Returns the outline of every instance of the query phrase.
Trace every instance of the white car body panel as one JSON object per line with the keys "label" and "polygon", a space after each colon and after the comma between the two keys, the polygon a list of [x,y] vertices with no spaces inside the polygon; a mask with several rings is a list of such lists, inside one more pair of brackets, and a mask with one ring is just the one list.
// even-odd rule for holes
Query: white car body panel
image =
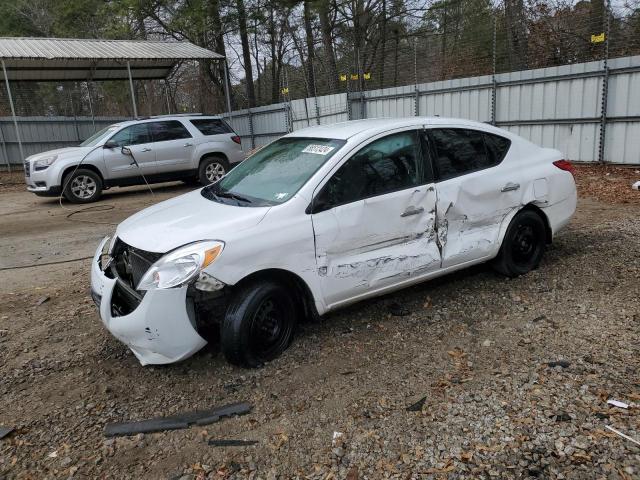
{"label": "white car body panel", "polygon": [[[552,236],[568,223],[575,210],[577,195],[572,174],[555,167],[552,162],[563,158],[559,151],[541,148],[517,136],[489,125],[470,121],[438,118],[364,120],[310,128],[290,133],[288,137],[313,137],[343,139],[347,142],[287,202],[269,207],[241,207],[222,204],[206,199],[197,191],[161,203],[137,213],[119,225],[116,235],[130,246],[152,252],[164,253],[186,244],[202,240],[219,240],[225,243],[223,254],[202,271],[227,286],[233,286],[253,274],[273,269],[292,273],[304,282],[320,315],[336,308],[495,258],[510,221],[523,207],[538,208],[544,213]],[[338,168],[363,146],[381,136],[404,130],[438,127],[469,128],[499,135],[512,140],[510,151],[499,165],[440,182],[431,183],[354,202],[315,214],[304,213],[313,197]],[[123,334],[105,307],[100,309],[103,322],[115,336],[130,346],[142,363],[165,363],[172,358],[181,359],[204,345],[185,313],[176,311],[176,304],[186,311],[178,289],[148,291],[141,305],[128,317],[136,317],[134,330]],[[177,350],[161,342],[141,341],[141,327],[154,329],[145,318],[145,310],[156,309],[155,302],[168,308],[179,321],[165,334],[176,335]],[[111,280],[103,275],[94,259],[92,290],[102,289],[103,307]],[[416,208],[422,209],[420,213],[406,216],[401,214]],[[168,328],[166,324],[156,318],[152,323]]]}

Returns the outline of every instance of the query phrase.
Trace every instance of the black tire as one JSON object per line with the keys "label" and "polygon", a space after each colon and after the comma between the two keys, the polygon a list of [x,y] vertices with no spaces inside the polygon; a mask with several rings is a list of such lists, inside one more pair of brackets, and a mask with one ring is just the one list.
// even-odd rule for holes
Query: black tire
{"label": "black tire", "polygon": [[198,171],[198,179],[201,184],[206,186],[218,180],[230,170],[228,162],[223,158],[216,155],[211,155],[201,160]]}
{"label": "black tire", "polygon": [[95,202],[100,198],[103,190],[103,183],[101,177],[93,171],[88,169],[79,168],[69,174],[63,179],[64,195],[69,202],[78,204]]}
{"label": "black tire", "polygon": [[277,357],[288,347],[292,340],[296,323],[296,306],[287,289],[278,283],[264,280],[249,284],[235,292],[229,304],[221,326],[221,350],[229,362],[236,365],[253,368],[259,367],[265,363]]}
{"label": "black tire", "polygon": [[544,253],[546,241],[546,224],[539,214],[531,210],[522,210],[512,220],[507,230],[498,255],[493,263],[493,268],[499,273],[512,278],[525,274],[538,267]]}

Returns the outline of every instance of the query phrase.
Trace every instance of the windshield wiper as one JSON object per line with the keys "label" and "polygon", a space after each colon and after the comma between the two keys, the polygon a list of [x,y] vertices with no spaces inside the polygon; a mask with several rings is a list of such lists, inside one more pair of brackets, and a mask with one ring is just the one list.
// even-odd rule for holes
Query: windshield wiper
{"label": "windshield wiper", "polygon": [[217,192],[212,192],[215,196],[220,197],[231,198],[240,201],[248,203],[252,203],[253,202],[249,199],[240,195],[233,193],[229,191],[219,191]]}

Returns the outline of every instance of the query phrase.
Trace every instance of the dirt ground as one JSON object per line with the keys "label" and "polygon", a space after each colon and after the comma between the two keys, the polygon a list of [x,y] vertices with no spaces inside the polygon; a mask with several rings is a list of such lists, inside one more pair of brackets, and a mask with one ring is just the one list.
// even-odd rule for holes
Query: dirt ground
{"label": "dirt ground", "polygon": [[[77,207],[25,193],[20,176],[0,175],[0,425],[16,429],[0,442],[0,478],[168,478],[185,480],[211,478],[348,478],[490,478],[640,479],[640,447],[608,430],[608,425],[640,441],[640,193],[629,188],[640,176],[634,169],[579,167],[577,177],[581,199],[575,220],[557,237],[538,270],[518,279],[504,279],[483,265],[328,315],[321,323],[301,325],[292,347],[279,359],[255,371],[229,366],[214,345],[181,363],[162,367],[141,367],[132,354],[104,330],[89,295],[89,260],[100,238],[112,232],[118,222],[147,205],[189,191],[181,184],[157,186],[153,197],[141,187],[109,191],[93,209],[73,214]],[[202,427],[113,439],[103,437],[105,423],[149,418],[221,405],[244,400],[254,405],[251,414]],[[254,446],[218,447],[208,445],[208,439],[241,439],[258,441]],[[409,314],[393,317],[388,307],[399,303]],[[627,409],[606,405],[610,397],[631,404]],[[411,412],[405,408],[423,399]]]}

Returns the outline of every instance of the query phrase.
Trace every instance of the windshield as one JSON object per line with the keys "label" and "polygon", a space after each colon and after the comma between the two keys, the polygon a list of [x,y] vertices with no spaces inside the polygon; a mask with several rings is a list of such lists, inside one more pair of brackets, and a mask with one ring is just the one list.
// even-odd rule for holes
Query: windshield
{"label": "windshield", "polygon": [[311,138],[288,137],[279,139],[260,150],[233,169],[218,182],[203,189],[202,195],[210,199],[220,201],[220,198],[233,199],[237,205],[273,205],[283,203],[292,197],[328,159],[332,157],[346,142],[342,140]]}
{"label": "windshield", "polygon": [[112,133],[119,127],[116,126],[108,126],[95,133],[79,145],[82,147],[91,147],[97,145],[99,142]]}

